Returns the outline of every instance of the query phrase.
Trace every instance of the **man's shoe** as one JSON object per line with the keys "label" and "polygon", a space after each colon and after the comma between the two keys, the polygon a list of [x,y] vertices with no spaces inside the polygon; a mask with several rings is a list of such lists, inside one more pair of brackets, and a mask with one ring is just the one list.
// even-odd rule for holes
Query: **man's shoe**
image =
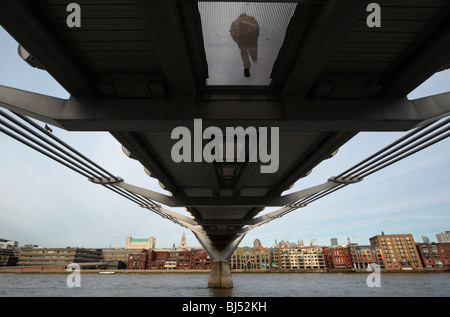
{"label": "man's shoe", "polygon": [[250,77],[250,72],[248,68],[244,68],[244,76],[246,77]]}

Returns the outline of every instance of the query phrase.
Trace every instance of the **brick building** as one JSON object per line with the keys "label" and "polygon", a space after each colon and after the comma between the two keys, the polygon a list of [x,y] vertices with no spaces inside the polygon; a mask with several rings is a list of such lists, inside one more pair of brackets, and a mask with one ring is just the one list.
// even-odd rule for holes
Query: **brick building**
{"label": "brick building", "polygon": [[380,248],[383,258],[385,261],[385,266],[386,270],[412,270],[423,269],[423,266],[413,238],[411,234],[399,234],[385,235],[382,231],[382,235],[375,236],[369,239],[371,245]]}
{"label": "brick building", "polygon": [[149,252],[146,250],[144,250],[139,253],[135,253],[129,254],[128,258],[127,269],[136,269],[143,270],[147,268],[149,257]]}
{"label": "brick building", "polygon": [[325,263],[327,268],[332,269],[351,269],[352,267],[350,252],[348,247],[344,245],[338,246],[340,245],[333,245],[329,247],[322,247]]}
{"label": "brick building", "polygon": [[147,269],[164,269],[165,267],[165,263],[168,256],[169,251],[167,250],[152,250],[150,258]]}
{"label": "brick building", "polygon": [[210,269],[211,267],[211,260],[207,252],[203,249],[193,249],[192,251],[191,249],[190,265],[190,269]]}
{"label": "brick building", "polygon": [[423,267],[428,268],[450,268],[450,243],[416,243],[416,247],[418,251]]}
{"label": "brick building", "polygon": [[173,248],[171,249],[159,249],[149,251],[145,250],[139,253],[130,254],[128,260],[127,269],[138,269],[161,270],[180,270],[203,269],[210,269],[211,261],[205,250],[201,249],[177,249]]}

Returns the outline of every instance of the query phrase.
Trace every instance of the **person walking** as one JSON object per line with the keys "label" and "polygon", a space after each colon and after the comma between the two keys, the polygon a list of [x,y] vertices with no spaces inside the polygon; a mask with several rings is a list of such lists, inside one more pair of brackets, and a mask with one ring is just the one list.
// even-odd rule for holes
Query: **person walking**
{"label": "person walking", "polygon": [[237,44],[240,50],[243,63],[245,77],[250,77],[250,71],[251,63],[250,59],[254,62],[256,62],[258,57],[258,41],[260,30],[259,24],[255,18],[246,14],[247,13],[242,13],[231,25],[230,30],[230,34],[232,38]]}

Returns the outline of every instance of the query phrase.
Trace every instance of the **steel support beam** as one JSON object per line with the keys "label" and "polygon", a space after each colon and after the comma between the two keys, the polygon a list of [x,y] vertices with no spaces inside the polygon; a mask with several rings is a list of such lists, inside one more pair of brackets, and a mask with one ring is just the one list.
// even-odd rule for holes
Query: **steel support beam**
{"label": "steel support beam", "polygon": [[306,39],[295,61],[287,61],[290,65],[290,72],[282,89],[282,96],[306,96],[308,91],[312,86],[318,77],[329,58],[358,16],[363,13],[369,1],[365,0],[327,0],[324,4],[316,21]]}
{"label": "steel support beam", "polygon": [[80,131],[170,131],[177,126],[193,124],[193,118],[201,118],[211,125],[220,127],[230,125],[225,119],[234,120],[233,125],[252,126],[280,127],[280,132],[285,131],[406,131],[426,120],[434,119],[450,112],[450,92],[414,100],[401,99],[393,100],[316,100],[287,98],[283,100],[215,100],[211,98],[202,100],[191,98],[177,98],[166,100],[118,99],[113,100],[103,99],[62,99],[38,94],[0,85],[0,106],[15,112],[67,130]]}
{"label": "steel support beam", "polygon": [[81,58],[77,57],[75,51],[67,38],[55,23],[50,18],[46,18],[47,15],[41,6],[40,1],[16,0],[5,0],[1,2],[0,19],[0,23],[15,39],[19,43],[41,64],[45,67],[46,71],[60,83],[72,96],[81,97],[95,96],[99,95],[97,75],[91,70],[89,65]]}
{"label": "steel support beam", "polygon": [[[159,0],[147,1],[149,0],[136,0],[136,5],[141,16],[147,28],[158,53],[158,60],[162,67],[170,89],[171,94],[177,96],[196,96],[199,90],[205,87],[207,74],[205,69],[206,59],[203,48],[199,49],[201,45],[198,38],[188,40],[183,24],[186,19],[183,19],[181,9],[187,4],[178,4],[177,1]],[[195,21],[200,24],[200,18],[193,17],[194,9],[189,14],[192,29],[198,28]],[[187,44],[193,41],[197,41],[197,43],[191,43],[196,49],[196,56],[192,55]],[[199,62],[195,65],[200,68],[194,69],[191,61],[200,59],[203,55],[203,63]],[[188,15],[187,10],[182,11]],[[201,81],[203,77],[203,87]],[[196,74],[197,71],[200,75]]]}
{"label": "steel support beam", "polygon": [[[152,200],[170,207],[228,207],[232,208],[245,207],[272,207],[289,205],[301,199],[316,193],[339,185],[342,182],[330,178],[329,182],[282,196],[268,197],[240,196],[225,196],[203,197],[183,197],[169,196],[155,192],[151,190],[128,184],[124,182],[115,182],[115,186],[122,188],[128,191],[136,193],[151,200]],[[352,183],[359,181],[359,179],[351,182]],[[201,220],[197,221],[201,224]]]}
{"label": "steel support beam", "polygon": [[434,26],[424,37],[420,43],[416,44],[415,49],[406,56],[401,56],[401,60],[388,72],[384,76],[384,88],[379,94],[389,98],[400,98],[407,95],[431,76],[437,72],[442,70],[443,65],[449,66],[450,58],[450,4],[443,14],[440,20],[436,21]]}

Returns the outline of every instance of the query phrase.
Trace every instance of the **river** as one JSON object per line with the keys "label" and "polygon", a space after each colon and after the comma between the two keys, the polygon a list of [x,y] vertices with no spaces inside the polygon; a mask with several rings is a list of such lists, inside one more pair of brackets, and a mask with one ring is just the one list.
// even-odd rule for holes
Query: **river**
{"label": "river", "polygon": [[[77,280],[71,278],[72,288],[67,282],[69,274],[6,274],[0,274],[0,297],[155,297],[288,297],[450,297],[450,273],[383,273],[376,277],[379,284],[375,284],[369,274],[359,273],[273,273],[255,274],[247,273],[233,274],[234,289],[226,290],[215,290],[207,287],[209,274],[182,274],[178,273],[156,274],[114,274],[110,275],[92,274],[80,274]],[[78,281],[78,286],[72,283]]]}

